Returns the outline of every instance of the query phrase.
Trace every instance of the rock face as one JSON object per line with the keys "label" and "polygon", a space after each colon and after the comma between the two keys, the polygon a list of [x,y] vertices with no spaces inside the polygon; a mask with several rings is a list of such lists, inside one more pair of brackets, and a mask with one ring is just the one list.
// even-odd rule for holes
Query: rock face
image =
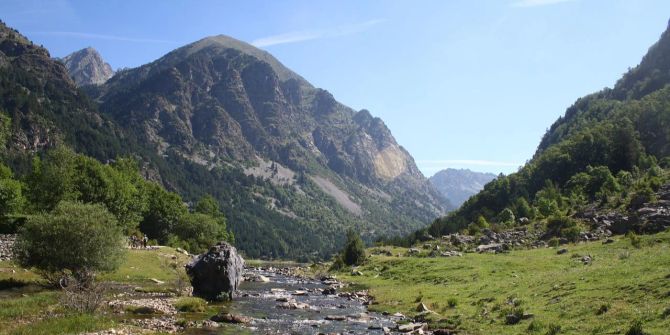
{"label": "rock face", "polygon": [[455,169],[449,168],[438,172],[429,179],[432,185],[455,207],[459,207],[470,197],[483,189],[486,184],[496,178],[496,174],[477,172],[466,169]]}
{"label": "rock face", "polygon": [[[423,227],[448,209],[447,202],[419,171],[412,157],[395,139],[382,120],[366,110],[356,111],[339,102],[328,91],[315,87],[264,51],[238,40],[221,35],[205,38],[175,50],[153,62],[133,69],[121,71],[101,86],[85,88],[101,105],[101,110],[116,121],[156,155],[187,161],[212,171],[234,167],[243,171],[247,176],[269,181],[282,189],[282,198],[254,190],[251,196],[273,213],[264,213],[256,220],[249,220],[248,215],[255,215],[261,210],[249,210],[249,206],[239,206],[226,212],[241,250],[251,257],[282,257],[301,249],[302,256],[317,251],[328,254],[340,248],[340,235],[352,226],[361,227],[361,235],[368,240],[380,235],[403,235]],[[250,221],[268,225],[267,233],[259,234],[260,229],[250,228]],[[304,197],[317,210],[305,210]],[[259,245],[259,236],[276,235]],[[305,245],[318,240],[311,248]],[[235,217],[240,211],[246,216]],[[278,213],[282,218],[271,218]]]}
{"label": "rock face", "polygon": [[12,259],[12,250],[14,243],[16,239],[16,235],[10,234],[0,234],[0,261],[8,261]]}
{"label": "rock face", "polygon": [[231,300],[242,279],[242,274],[244,266],[244,261],[237,252],[236,248],[225,242],[220,242],[211,248],[208,252],[194,257],[193,260],[186,265],[186,271],[190,278],[193,289],[193,295],[201,297],[210,300],[217,300],[226,294]]}
{"label": "rock face", "polygon": [[112,77],[114,72],[110,65],[104,61],[100,54],[93,48],[89,47],[84,49],[74,52],[63,58],[62,61],[65,65],[70,75],[73,79],[77,86],[92,85],[98,85],[102,84]]}

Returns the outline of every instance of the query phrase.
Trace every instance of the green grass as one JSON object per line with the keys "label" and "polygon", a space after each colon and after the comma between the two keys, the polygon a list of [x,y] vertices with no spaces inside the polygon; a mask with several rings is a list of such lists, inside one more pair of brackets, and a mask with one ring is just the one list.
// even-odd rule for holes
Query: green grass
{"label": "green grass", "polygon": [[22,325],[15,329],[11,330],[8,334],[15,335],[34,335],[77,334],[83,332],[88,332],[106,329],[114,326],[114,322],[110,319],[95,315],[85,314],[73,314],[55,318],[46,318],[40,321],[34,323]]}
{"label": "green grass", "polygon": [[[0,262],[0,335],[9,334],[69,334],[107,329],[114,325],[112,320],[104,316],[85,314],[74,314],[64,309],[59,303],[59,299],[61,292],[43,287],[41,277],[33,271],[27,271],[10,262]],[[172,248],[165,247],[158,250],[145,251],[129,250],[120,268],[113,272],[99,275],[98,279],[102,281],[111,281],[139,286],[138,290],[149,292],[166,292],[172,290],[172,283],[176,278],[178,273],[183,274],[182,266],[189,257],[178,253]],[[158,284],[151,281],[152,278],[165,282],[164,284]],[[169,264],[178,262],[177,272]],[[176,261],[173,256],[177,257]]]}
{"label": "green grass", "polygon": [[185,297],[177,300],[174,305],[177,310],[181,312],[189,312],[193,313],[204,312],[207,307],[207,302],[201,298],[193,297]]}
{"label": "green grass", "polygon": [[[466,254],[462,257],[433,258],[373,256],[369,262],[360,268],[364,276],[351,276],[344,271],[338,275],[359,287],[369,288],[377,302],[370,308],[379,311],[400,312],[410,315],[416,314],[417,297],[430,308],[440,314],[430,317],[432,324],[455,324],[467,334],[520,334],[542,328],[542,334],[555,331],[560,324],[560,334],[589,334],[626,333],[636,320],[640,320],[647,334],[667,334],[670,327],[670,317],[664,317],[664,311],[670,307],[670,232],[638,237],[642,240],[639,249],[633,247],[627,238],[617,237],[618,241],[605,246],[598,242],[567,246],[569,253],[557,256],[555,249],[520,250],[505,254]],[[520,310],[534,314],[534,318],[511,325],[506,325],[505,315]],[[592,255],[592,265],[583,265],[577,255]],[[404,255],[407,249],[393,248],[391,253]],[[457,299],[456,307],[449,307],[450,299]],[[629,253],[627,258],[618,257],[623,252]],[[607,305],[607,311],[602,311],[602,305]]]}
{"label": "green grass", "polygon": [[[140,284],[150,284],[150,279],[155,279],[166,282],[166,283],[175,279],[175,273],[170,264],[176,262],[183,265],[189,257],[182,254],[178,253],[173,249],[168,247],[163,247],[157,250],[129,250],[125,259],[121,266],[114,272],[100,275],[100,280]],[[177,256],[177,261],[173,260],[171,256]],[[181,272],[181,266],[178,266]]]}

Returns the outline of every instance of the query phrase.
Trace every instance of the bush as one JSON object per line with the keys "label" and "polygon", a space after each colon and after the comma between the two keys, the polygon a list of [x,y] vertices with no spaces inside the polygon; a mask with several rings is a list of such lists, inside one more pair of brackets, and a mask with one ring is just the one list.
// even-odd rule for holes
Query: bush
{"label": "bush", "polygon": [[176,301],[174,305],[177,310],[181,312],[204,312],[206,308],[207,302],[201,298],[191,297],[184,297]]}
{"label": "bush", "polygon": [[447,303],[450,308],[455,308],[457,306],[458,302],[456,298],[452,297],[450,298],[448,298]]}
{"label": "bush", "polygon": [[633,322],[633,323],[626,333],[624,334],[627,335],[643,335],[647,334],[643,331],[642,322],[639,320],[637,320]]}
{"label": "bush", "polygon": [[550,236],[560,237],[564,237],[573,242],[577,241],[579,237],[580,230],[575,221],[569,217],[561,215],[556,215],[558,216],[553,216],[548,219],[546,224],[547,232]]}
{"label": "bush", "polygon": [[597,315],[601,315],[606,313],[608,312],[610,308],[610,304],[608,303],[603,303],[599,308],[596,313]]}
{"label": "bush", "polygon": [[556,335],[560,333],[561,331],[561,326],[559,325],[553,324],[548,326],[548,330],[546,334],[549,335]]}
{"label": "bush", "polygon": [[527,328],[527,332],[532,333],[538,332],[542,330],[543,326],[542,325],[539,321],[535,320],[534,320],[530,322]]}
{"label": "bush", "polygon": [[20,230],[14,248],[14,254],[18,263],[24,267],[35,267],[53,284],[65,275],[72,275],[78,283],[91,283],[95,271],[111,271],[117,268],[121,261],[124,251],[124,238],[114,216],[108,212],[103,205],[84,204],[71,202],[62,202],[49,214],[31,216]]}
{"label": "bush", "polygon": [[635,248],[641,248],[641,243],[642,243],[641,239],[635,232],[631,231],[630,231],[626,233],[626,237],[628,237],[630,241],[632,246]]}
{"label": "bush", "polygon": [[548,242],[549,247],[557,247],[561,244],[560,243],[559,239],[554,237],[555,238],[551,238]]}
{"label": "bush", "polygon": [[358,234],[357,234],[352,231],[347,232],[347,241],[344,249],[342,253],[342,261],[347,265],[358,265],[362,264],[365,260],[365,248],[363,242]]}
{"label": "bush", "polygon": [[343,260],[341,254],[340,256],[339,254],[334,257],[333,263],[329,269],[331,271],[337,271],[343,269],[346,265]]}

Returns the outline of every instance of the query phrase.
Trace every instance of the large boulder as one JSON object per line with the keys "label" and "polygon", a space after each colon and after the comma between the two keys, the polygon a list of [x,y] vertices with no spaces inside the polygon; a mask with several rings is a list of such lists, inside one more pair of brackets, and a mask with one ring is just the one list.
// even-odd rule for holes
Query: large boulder
{"label": "large boulder", "polygon": [[225,242],[219,242],[218,244],[210,248],[208,252],[194,257],[186,266],[186,271],[193,287],[193,295],[201,297],[210,300],[218,300],[226,296],[231,300],[234,294],[242,280],[242,274],[244,266],[244,261],[241,256],[237,253],[236,248]]}

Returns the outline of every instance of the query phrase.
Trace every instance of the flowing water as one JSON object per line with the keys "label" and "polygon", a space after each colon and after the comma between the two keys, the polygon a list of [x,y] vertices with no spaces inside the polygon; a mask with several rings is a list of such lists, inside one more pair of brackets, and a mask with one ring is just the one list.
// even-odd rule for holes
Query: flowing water
{"label": "flowing water", "polygon": [[[364,334],[383,334],[382,326],[392,328],[395,324],[394,317],[373,313],[368,313],[366,308],[361,301],[335,295],[323,295],[321,290],[328,287],[318,281],[293,277],[270,271],[251,269],[252,274],[267,276],[271,282],[244,282],[241,286],[236,299],[222,307],[232,314],[242,315],[252,317],[253,321],[248,326],[232,326],[215,329],[202,329],[189,332],[189,334],[236,334],[240,333],[261,334],[317,334],[321,333]],[[307,304],[310,308],[296,309],[288,309],[279,307],[283,301],[294,299],[297,304]],[[345,318],[339,321],[325,319],[334,317]],[[296,291],[301,295],[295,295]]]}

